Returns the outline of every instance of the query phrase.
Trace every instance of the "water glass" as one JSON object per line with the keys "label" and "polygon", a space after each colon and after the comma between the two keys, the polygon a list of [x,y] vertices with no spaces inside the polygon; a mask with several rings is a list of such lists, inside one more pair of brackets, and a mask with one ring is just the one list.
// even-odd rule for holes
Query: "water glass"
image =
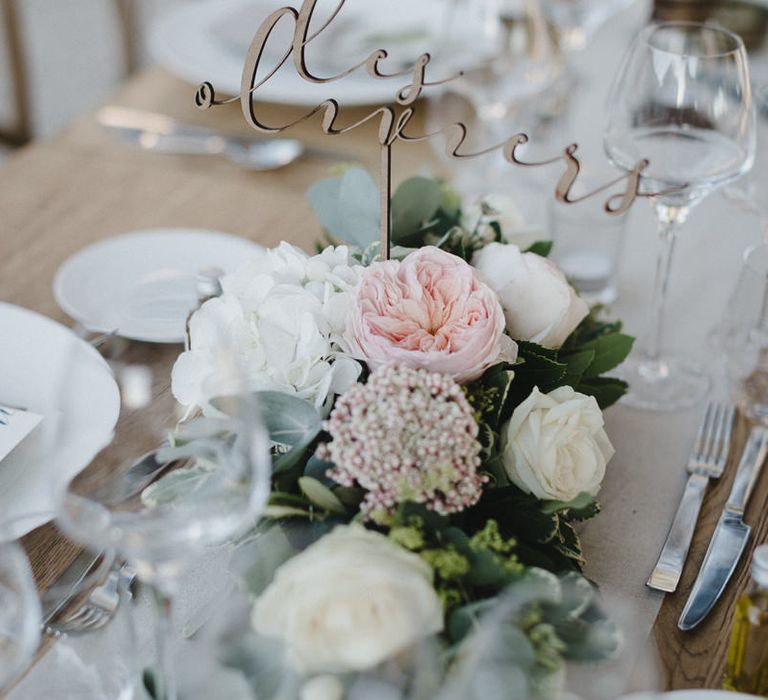
{"label": "water glass", "polygon": [[594,33],[608,20],[617,13],[625,9],[631,4],[633,0],[543,0],[543,8],[547,17],[556,28],[560,36],[560,44],[566,51],[579,51],[585,49]]}
{"label": "water glass", "polygon": [[[109,359],[121,393],[121,410],[114,441],[96,457],[91,467],[75,478],[56,485],[57,522],[72,539],[94,548],[113,549],[135,568],[141,581],[147,585],[156,608],[157,664],[162,670],[158,679],[165,700],[177,700],[173,661],[174,631],[174,603],[182,576],[192,560],[209,548],[231,540],[255,524],[268,496],[271,471],[269,444],[255,395],[250,393],[240,355],[236,355],[223,331],[212,324],[210,341],[216,350],[215,365],[208,378],[210,402],[207,415],[187,416],[188,410],[176,401],[170,389],[170,352],[162,348],[132,347]],[[168,473],[147,490],[135,489],[137,475],[142,478],[148,463],[153,471],[158,465]]]}
{"label": "water glass", "polygon": [[727,380],[735,402],[750,419],[768,422],[768,243],[762,243],[746,249],[741,272],[735,288],[726,306],[718,335],[719,344],[725,364]]}
{"label": "water glass", "polygon": [[604,149],[614,165],[628,173],[645,161],[640,191],[649,197],[657,218],[658,258],[649,329],[621,369],[621,376],[631,387],[623,402],[638,408],[671,411],[694,405],[706,394],[710,384],[706,369],[687,358],[668,355],[663,346],[667,296],[675,241],[692,208],[716,190],[736,180],[751,169],[755,151],[755,116],[746,50],[740,37],[715,26],[687,23],[668,23],[648,26],[635,39],[615,79],[608,104],[608,118],[604,135]]}
{"label": "water glass", "polygon": [[554,242],[552,257],[578,292],[590,305],[609,305],[617,300],[616,274],[624,243],[627,216],[609,216],[602,210],[588,204],[565,205],[553,201],[550,205],[550,228]]}
{"label": "water glass", "polygon": [[16,542],[0,540],[0,694],[11,686],[15,680],[30,664],[38,647],[40,636],[40,604],[37,596],[34,578],[26,556],[21,546]]}

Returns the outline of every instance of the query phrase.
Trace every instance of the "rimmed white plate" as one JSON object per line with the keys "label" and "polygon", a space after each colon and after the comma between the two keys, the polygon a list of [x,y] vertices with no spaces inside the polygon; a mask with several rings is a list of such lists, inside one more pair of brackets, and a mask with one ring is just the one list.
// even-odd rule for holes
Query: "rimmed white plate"
{"label": "rimmed white plate", "polygon": [[246,260],[264,250],[261,246],[237,236],[208,230],[170,228],[137,231],[105,240],[85,248],[68,259],[57,271],[53,288],[56,301],[67,314],[92,331],[107,333],[114,331],[121,337],[154,343],[183,343],[187,316],[197,303],[195,277],[202,268],[215,265],[225,272],[234,271]]}
{"label": "rimmed white plate", "polygon": [[[347,0],[346,4],[328,28],[306,46],[307,65],[318,76],[333,76],[363,60],[372,50],[385,48],[391,57],[380,64],[383,71],[393,73],[411,65],[421,52],[430,52],[434,58],[427,70],[427,80],[434,81],[448,78],[459,70],[472,68],[494,51],[493,42],[482,38],[485,19],[480,12],[467,10],[445,0]],[[210,81],[220,95],[239,95],[247,48],[260,24],[270,13],[287,4],[299,7],[300,3],[287,3],[280,0],[201,0],[195,3],[183,3],[160,17],[149,32],[148,45],[152,58],[168,70],[193,84]],[[253,99],[290,105],[313,105],[332,96],[343,105],[358,106],[393,102],[396,94],[410,78],[384,80],[371,78],[363,68],[340,80],[325,84],[311,84],[297,76],[291,57],[258,91]],[[289,46],[293,28],[289,18],[282,18],[266,46],[258,76],[263,77],[276,63],[275,57]],[[338,0],[319,0],[311,28],[318,27],[338,4]],[[451,7],[460,7],[456,16],[445,15]],[[433,95],[437,88],[426,88]]]}
{"label": "rimmed white plate", "polygon": [[[43,420],[0,464],[0,521],[7,522],[28,514],[51,512],[54,508],[54,487],[58,480],[71,478],[88,465],[95,455],[110,442],[119,413],[119,390],[109,368],[98,352],[62,325],[44,316],[20,307],[0,302],[0,403],[25,408],[43,415]],[[45,522],[45,515],[35,519],[23,518],[23,528],[13,534],[19,536]]]}

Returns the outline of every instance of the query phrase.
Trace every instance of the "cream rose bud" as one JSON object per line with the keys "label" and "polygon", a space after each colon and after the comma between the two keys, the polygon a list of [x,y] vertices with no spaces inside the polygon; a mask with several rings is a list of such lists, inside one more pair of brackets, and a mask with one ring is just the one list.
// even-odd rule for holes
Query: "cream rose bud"
{"label": "cream rose bud", "polygon": [[520,249],[511,244],[491,243],[473,255],[472,265],[477,269],[482,280],[497,292],[504,312],[508,331],[515,340],[531,341],[550,348],[559,348],[589,312],[589,307],[576,293],[558,267],[548,259],[533,253],[521,253]]}
{"label": "cream rose bud", "polygon": [[252,616],[254,627],[259,634],[280,638],[284,644],[289,661],[302,673],[340,673],[370,669],[406,650],[419,640],[441,631],[443,627],[443,612],[440,600],[432,585],[433,570],[417,555],[402,549],[382,534],[357,526],[340,526],[279,568],[272,582],[256,602]]}
{"label": "cream rose bud", "polygon": [[584,491],[596,496],[604,477],[607,463],[616,452],[605,433],[603,415],[594,397],[578,393],[568,386],[563,386],[545,395],[535,388],[529,397],[515,409],[510,420],[502,429],[502,458],[505,469],[512,482],[524,491],[544,500],[571,501]]}
{"label": "cream rose bud", "polygon": [[528,225],[518,208],[514,199],[506,195],[497,193],[489,195],[473,203],[466,207],[462,219],[463,226],[470,232],[474,232],[486,240],[491,241],[495,240],[496,234],[489,224],[495,222],[500,226],[502,239],[507,243],[511,243],[524,250],[528,248],[538,241],[549,239],[548,235],[541,229]]}

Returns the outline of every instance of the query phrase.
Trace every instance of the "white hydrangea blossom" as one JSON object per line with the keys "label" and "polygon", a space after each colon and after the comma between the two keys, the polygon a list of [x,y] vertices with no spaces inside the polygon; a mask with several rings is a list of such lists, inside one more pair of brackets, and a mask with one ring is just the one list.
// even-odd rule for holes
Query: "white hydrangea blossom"
{"label": "white hydrangea blossom", "polygon": [[239,372],[237,388],[241,388],[244,380],[251,391],[274,390],[292,394],[309,401],[325,416],[334,394],[342,394],[355,383],[361,371],[360,363],[341,352],[339,344],[350,299],[349,292],[357,283],[361,268],[353,263],[345,246],[331,247],[312,257],[284,242],[250,261],[238,270],[222,279],[222,295],[205,303],[190,319],[190,349],[179,357],[173,369],[172,388],[174,396],[182,405],[208,408],[210,399],[224,393],[232,382],[232,366]]}

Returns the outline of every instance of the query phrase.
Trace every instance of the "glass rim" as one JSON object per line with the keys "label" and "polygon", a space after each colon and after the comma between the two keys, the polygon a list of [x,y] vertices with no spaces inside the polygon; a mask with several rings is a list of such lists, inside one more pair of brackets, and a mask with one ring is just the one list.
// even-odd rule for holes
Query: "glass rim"
{"label": "glass rim", "polygon": [[[699,22],[678,20],[672,21],[651,23],[643,29],[639,35],[652,50],[664,54],[686,58],[697,58],[702,59],[723,57],[747,52],[742,38],[734,32],[718,24],[709,22]],[[707,52],[679,52],[655,46],[650,42],[650,37],[660,30],[670,28],[707,30],[727,37],[733,42],[734,47],[728,50]]]}
{"label": "glass rim", "polygon": [[745,268],[759,276],[768,276],[768,265],[765,265],[764,269],[760,269],[754,262],[753,257],[760,251],[768,251],[768,240],[748,246],[742,254],[742,262]]}

